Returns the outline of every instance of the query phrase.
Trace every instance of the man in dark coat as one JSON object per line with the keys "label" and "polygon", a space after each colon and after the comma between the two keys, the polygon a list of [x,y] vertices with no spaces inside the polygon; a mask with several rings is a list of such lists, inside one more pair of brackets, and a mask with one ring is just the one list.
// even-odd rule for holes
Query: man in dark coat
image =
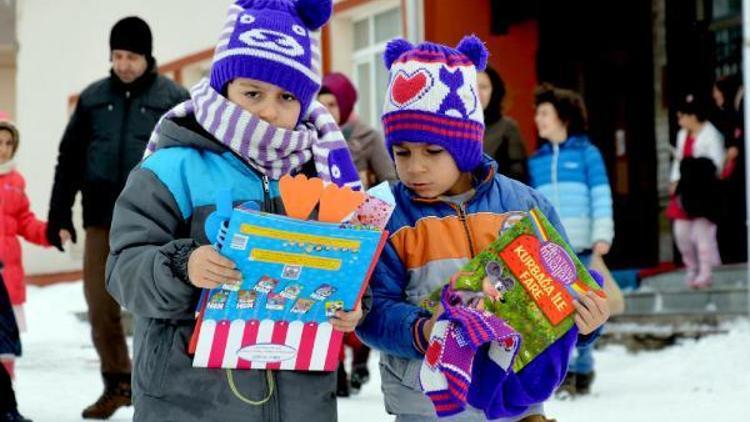
{"label": "man in dark coat", "polygon": [[152,54],[152,38],[149,26],[139,17],[127,17],[116,23],[111,31],[110,42],[112,68],[109,76],[90,85],[81,94],[61,141],[49,210],[47,235],[50,243],[62,251],[66,239],[77,241],[71,211],[77,192],[82,192],[83,223],[86,233],[83,268],[84,289],[92,331],[93,342],[99,356],[105,388],[101,397],[83,411],[83,418],[107,419],[120,407],[131,404],[130,378],[131,363],[121,322],[121,308],[107,293],[104,280],[106,260],[109,252],[109,231],[115,201],[125,184],[129,172],[141,160],[151,132],[161,115],[172,107],[188,98],[188,92],[167,78],[157,74],[156,64]]}

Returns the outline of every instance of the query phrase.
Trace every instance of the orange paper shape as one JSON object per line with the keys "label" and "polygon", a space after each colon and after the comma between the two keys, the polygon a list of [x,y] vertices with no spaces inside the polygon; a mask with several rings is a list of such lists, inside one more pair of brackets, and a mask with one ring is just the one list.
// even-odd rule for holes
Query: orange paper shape
{"label": "orange paper shape", "polygon": [[309,179],[305,176],[300,174],[295,177],[288,175],[283,176],[279,181],[279,187],[282,200],[287,215],[290,217],[303,220],[307,220],[313,210],[321,198],[321,194],[323,190],[323,182],[320,178],[314,177]]}
{"label": "orange paper shape", "polygon": [[341,222],[350,215],[365,201],[366,197],[364,193],[360,191],[354,191],[348,187],[339,187],[334,184],[330,184],[324,188],[320,198],[320,203],[318,220],[324,222],[337,223]]}

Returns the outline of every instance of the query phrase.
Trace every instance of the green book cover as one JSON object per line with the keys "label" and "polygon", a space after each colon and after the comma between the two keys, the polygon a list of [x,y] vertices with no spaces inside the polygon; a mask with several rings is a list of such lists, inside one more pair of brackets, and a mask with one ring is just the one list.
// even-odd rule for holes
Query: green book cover
{"label": "green book cover", "polygon": [[[521,335],[523,341],[512,368],[517,372],[568,331],[574,324],[574,299],[590,290],[601,290],[574,252],[539,209],[535,208],[527,213],[519,213],[520,220],[506,230],[494,241],[448,280],[463,299],[464,304],[485,309],[501,318]],[[439,302],[442,289],[437,289],[421,305],[432,311]]]}

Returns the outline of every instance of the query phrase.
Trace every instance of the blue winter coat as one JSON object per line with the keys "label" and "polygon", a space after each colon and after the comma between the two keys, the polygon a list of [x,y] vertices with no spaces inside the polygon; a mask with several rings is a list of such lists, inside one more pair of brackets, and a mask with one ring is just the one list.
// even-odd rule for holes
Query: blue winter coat
{"label": "blue winter coat", "polygon": [[570,136],[566,141],[560,144],[546,143],[529,159],[530,184],[548,199],[554,206],[560,218],[574,250],[581,252],[592,247],[594,243],[601,241],[611,244],[614,236],[614,227],[611,190],[605,166],[600,152],[590,141],[586,135]]}

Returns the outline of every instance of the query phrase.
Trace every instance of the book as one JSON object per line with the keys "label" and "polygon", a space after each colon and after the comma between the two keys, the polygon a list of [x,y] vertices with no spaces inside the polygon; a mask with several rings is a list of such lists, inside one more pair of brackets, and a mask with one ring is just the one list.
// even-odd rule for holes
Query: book
{"label": "book", "polygon": [[[363,225],[360,220],[374,221],[369,211],[362,208],[363,203],[376,201],[376,197],[333,185],[323,186],[319,180],[298,176],[283,178],[282,197],[286,210],[298,218],[260,212],[255,204],[248,203],[236,208],[231,208],[231,192],[217,199],[217,218],[209,218],[206,223],[207,231],[217,231],[215,246],[222,255],[234,261],[242,275],[242,281],[203,291],[197,309],[196,327],[189,347],[194,367],[318,371],[333,371],[337,369],[343,333],[334,329],[329,320],[339,310],[352,311],[360,301],[387,238],[387,232],[377,225]],[[329,221],[311,221],[306,219],[314,210],[320,200],[318,217]],[[376,210],[379,222],[393,210],[378,206]]]}
{"label": "book", "polygon": [[[535,208],[528,212],[514,213],[509,219],[516,222],[503,230],[499,237],[468,263],[448,281],[461,297],[464,304],[485,309],[502,319],[520,334],[522,341],[512,369],[518,372],[574,326],[574,299],[592,290],[603,296],[603,292],[574,252],[539,209]],[[441,289],[433,292],[421,305],[433,311],[440,300]]]}

